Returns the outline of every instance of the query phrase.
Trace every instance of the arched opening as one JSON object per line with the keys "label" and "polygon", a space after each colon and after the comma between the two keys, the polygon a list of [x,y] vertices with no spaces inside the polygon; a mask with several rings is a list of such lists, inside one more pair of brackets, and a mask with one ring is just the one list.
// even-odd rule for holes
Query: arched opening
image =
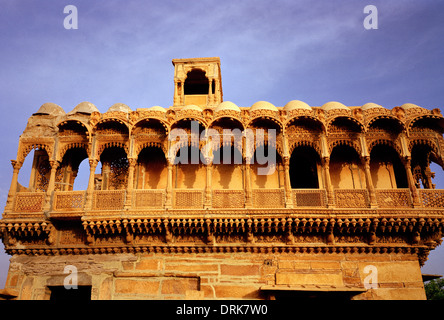
{"label": "arched opening", "polygon": [[[75,147],[67,150],[56,172],[55,187],[55,191],[70,191],[74,190],[74,182],[77,178],[79,170],[80,163],[81,163],[88,158],[87,151],[83,148]],[[81,184],[76,184],[76,187],[83,186],[83,189],[76,189],[79,190],[86,190],[88,182],[88,176],[86,175],[87,179]],[[84,170],[86,173],[90,170]],[[89,161],[84,161],[87,163]]]}
{"label": "arched opening", "polygon": [[355,121],[349,118],[345,117],[338,117],[333,120],[329,126],[328,131],[331,133],[339,132],[337,133],[345,132],[354,133],[358,133],[362,131],[362,127]]}
{"label": "arched opening", "polygon": [[[208,94],[209,90],[209,81],[204,70],[198,69],[193,69],[187,73],[187,77],[185,81],[184,88],[184,95],[201,95]],[[213,88],[214,91],[214,85]]]}
{"label": "arched opening", "polygon": [[126,153],[124,149],[120,147],[108,147],[100,154],[101,170],[101,176],[98,178],[96,174],[96,179],[101,179],[101,181],[96,181],[96,189],[105,190],[112,190],[125,189],[127,186],[128,175],[128,171],[129,165]]}
{"label": "arched opening", "polygon": [[183,146],[177,151],[174,163],[175,164],[173,173],[174,181],[173,183],[176,189],[204,189],[206,184],[206,171],[205,166],[202,160],[203,156],[200,150],[195,146]]}
{"label": "arched opening", "polygon": [[397,152],[391,147],[387,145],[377,145],[372,148],[370,156],[370,169],[372,181],[375,188],[380,189],[385,189],[408,188],[408,184],[405,169]]}
{"label": "arched opening", "polygon": [[24,192],[31,191],[32,186],[33,187],[31,179],[31,175],[35,156],[35,151],[33,148],[25,158],[23,163],[20,169],[18,177],[18,181],[17,192]]}
{"label": "arched opening", "polygon": [[283,188],[284,184],[284,172],[281,158],[275,147],[267,144],[257,146],[253,156],[253,162],[251,166],[251,176],[252,188],[265,189]]}
{"label": "arched opening", "polygon": [[135,185],[136,189],[162,189],[166,188],[167,184],[167,162],[165,156],[163,152],[160,148],[156,147],[145,147],[139,154],[136,168],[135,172],[136,176],[135,181]]}
{"label": "arched opening", "polygon": [[347,145],[338,145],[333,148],[330,158],[330,172],[331,182],[334,188],[339,189],[366,189],[365,175],[361,165],[359,155],[355,149]]}
{"label": "arched opening", "polygon": [[379,118],[371,122],[368,129],[368,134],[371,135],[379,133],[387,134],[391,135],[394,139],[400,133],[404,130],[404,128],[401,123],[397,119],[389,118]]}
{"label": "arched opening", "polygon": [[320,158],[318,154],[312,147],[304,146],[299,146],[294,149],[291,155],[290,160],[290,165],[289,172],[290,176],[291,188],[296,189],[318,189],[320,185],[320,180],[319,182],[320,174],[319,176],[320,168]]}
{"label": "arched opening", "polygon": [[125,137],[127,137],[129,132],[128,128],[126,125],[119,121],[113,120],[108,120],[110,121],[105,121],[101,122],[96,125],[95,131],[97,135],[117,135]]}
{"label": "arched opening", "polygon": [[220,161],[216,162],[213,161],[212,182],[212,189],[243,189],[243,180],[242,159],[242,155],[238,148],[236,148],[231,145],[225,145],[214,151],[214,159],[220,159]]}
{"label": "arched opening", "polygon": [[[45,149],[35,149],[30,153],[33,157],[29,181],[29,185],[27,189],[19,188],[23,191],[40,192],[46,192],[48,188],[50,178],[50,174],[51,168],[48,155]],[[27,158],[31,158],[28,154]]]}
{"label": "arched opening", "polygon": [[411,154],[412,158],[411,163],[412,172],[415,183],[417,188],[431,189],[435,189],[437,180],[435,174],[436,170],[432,171],[432,167],[437,168],[437,166],[432,166],[433,163],[439,164],[440,161],[429,145],[421,144],[415,144],[412,149]]}

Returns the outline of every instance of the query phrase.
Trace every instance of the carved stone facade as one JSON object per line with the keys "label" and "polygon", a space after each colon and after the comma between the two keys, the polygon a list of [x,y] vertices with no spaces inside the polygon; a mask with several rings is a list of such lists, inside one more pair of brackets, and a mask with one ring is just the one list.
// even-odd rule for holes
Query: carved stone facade
{"label": "carved stone facade", "polygon": [[[31,116],[19,142],[16,160],[12,160],[13,176],[0,228],[0,234],[8,254],[12,255],[5,293],[18,299],[48,299],[63,283],[65,266],[74,265],[78,271],[79,285],[90,287],[92,299],[163,298],[258,298],[263,299],[289,297],[322,292],[357,299],[425,299],[420,270],[431,250],[441,243],[444,220],[444,190],[437,190],[432,182],[431,162],[444,166],[444,119],[439,109],[429,110],[408,103],[390,110],[372,103],[350,107],[332,101],[316,108],[295,100],[280,108],[262,100],[249,107],[239,107],[228,101],[223,102],[219,58],[173,59],[175,89],[173,106],[132,109],[123,104],[116,104],[103,114],[91,103],[83,102],[68,113],[55,104],[47,103]],[[30,150],[35,150],[29,187],[18,184],[18,174]],[[87,190],[72,190],[81,161],[89,161],[90,170]],[[367,265],[377,268],[378,280],[373,289],[366,289]],[[266,174],[259,174],[264,165],[259,156],[266,150],[276,155]],[[198,158],[186,163],[176,161],[178,157],[192,159],[196,153]],[[253,144],[248,141],[248,132],[254,136]]]}

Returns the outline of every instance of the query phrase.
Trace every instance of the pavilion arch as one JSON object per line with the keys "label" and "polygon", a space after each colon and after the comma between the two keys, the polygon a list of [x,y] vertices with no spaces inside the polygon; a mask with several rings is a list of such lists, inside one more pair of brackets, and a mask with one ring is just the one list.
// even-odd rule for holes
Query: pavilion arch
{"label": "pavilion arch", "polygon": [[[438,146],[435,141],[428,139],[414,139],[409,142],[408,148],[410,153],[411,153],[412,155],[413,149],[416,145],[423,145],[428,147],[430,151],[428,151],[433,153],[437,159],[440,159],[442,155]],[[440,161],[436,163],[442,165],[440,160]]]}
{"label": "pavilion arch", "polygon": [[157,145],[147,144],[138,152],[137,159],[137,163],[135,169],[135,189],[165,189],[167,185],[167,168],[168,164],[163,149]]}
{"label": "pavilion arch", "polygon": [[426,131],[431,132],[435,132],[441,135],[444,135],[444,119],[442,116],[432,115],[424,115],[411,119],[407,124],[409,136],[410,135],[416,132],[422,132]]}
{"label": "pavilion arch", "polygon": [[300,145],[295,147],[290,154],[290,161],[289,172],[291,187],[294,189],[318,189],[322,184],[321,158],[317,150],[310,146],[304,145]]}
{"label": "pavilion arch", "polygon": [[144,134],[149,134],[149,132],[144,132],[147,131],[143,129],[151,129],[159,132],[166,136],[167,136],[170,130],[169,125],[168,127],[167,123],[163,120],[157,118],[149,117],[148,118],[144,118],[139,120],[138,122],[134,124],[131,131],[131,135]]}
{"label": "pavilion arch", "polygon": [[378,116],[371,119],[367,124],[366,128],[366,132],[375,132],[388,133],[394,135],[401,133],[406,131],[406,128],[403,122],[397,118],[393,116],[384,115],[382,116]]}
{"label": "pavilion arch", "polygon": [[361,163],[359,153],[356,149],[347,144],[340,144],[333,147],[330,157],[330,172],[331,182],[334,188],[339,189],[365,189],[366,185],[364,169]]}
{"label": "pavilion arch", "polygon": [[351,117],[345,116],[337,116],[330,120],[327,124],[327,134],[338,132],[345,132],[360,133],[365,131],[364,125],[362,123],[355,119]]}
{"label": "pavilion arch", "polygon": [[368,145],[368,152],[370,155],[374,147],[380,145],[384,145],[389,147],[395,150],[399,157],[401,158],[403,153],[402,150],[401,146],[396,142],[392,140],[384,139],[379,139],[371,141]]}
{"label": "pavilion arch", "polygon": [[243,140],[244,126],[240,120],[235,118],[229,117],[221,117],[214,120],[209,126],[208,134],[212,134],[211,129],[215,130],[219,133],[218,141],[212,140],[212,150],[215,151],[219,150],[222,147],[229,147],[233,146],[237,149],[242,153]]}
{"label": "pavilion arch", "polygon": [[444,168],[444,164],[441,157],[439,157],[437,153],[432,144],[428,143],[418,143],[422,141],[415,141],[418,142],[412,145],[411,150],[411,165],[413,177],[417,188],[433,189],[435,186],[432,180],[434,178],[434,174],[430,168],[431,163],[433,162]]}
{"label": "pavilion arch", "polygon": [[323,122],[316,118],[312,116],[308,116],[306,115],[304,116],[298,116],[290,118],[284,125],[284,129],[286,133],[288,133],[288,129],[292,126],[300,126],[306,128],[309,132],[313,132],[313,130],[317,133],[326,133],[326,128]]}
{"label": "pavilion arch", "polygon": [[330,157],[336,147],[342,146],[349,147],[352,149],[359,155],[362,153],[362,149],[358,140],[357,142],[356,139],[337,139],[332,141],[328,144],[330,152]]}
{"label": "pavilion arch", "polygon": [[79,136],[84,137],[88,140],[90,140],[91,136],[91,131],[86,124],[78,120],[69,119],[61,122],[57,125],[58,129],[58,135],[59,137],[70,136]]}
{"label": "pavilion arch", "polygon": [[17,162],[23,163],[30,152],[35,149],[36,150],[45,150],[48,156],[48,158],[52,158],[53,149],[50,145],[43,143],[26,143],[20,142],[19,145],[19,150],[22,152],[19,152],[17,158]]}
{"label": "pavilion arch", "polygon": [[376,189],[385,189],[408,188],[407,176],[406,173],[405,168],[402,162],[402,157],[400,151],[391,143],[383,143],[391,141],[382,141],[371,146],[369,150],[370,156],[370,171],[373,184]]}
{"label": "pavilion arch", "polygon": [[318,154],[321,154],[320,135],[325,132],[325,127],[323,123],[316,119],[312,117],[307,117],[296,117],[287,122],[285,129],[285,133],[287,137],[289,144],[289,153],[291,154],[296,147],[301,146],[310,146],[314,148]]}
{"label": "pavilion arch", "polygon": [[283,132],[283,126],[282,122],[278,119],[270,116],[261,116],[251,119],[246,128],[255,129],[273,129],[277,130],[277,135]]}
{"label": "pavilion arch", "polygon": [[97,123],[94,127],[93,131],[95,134],[108,135],[124,135],[128,136],[130,131],[130,129],[126,123],[123,120],[115,118],[106,118],[108,119],[103,119]]}

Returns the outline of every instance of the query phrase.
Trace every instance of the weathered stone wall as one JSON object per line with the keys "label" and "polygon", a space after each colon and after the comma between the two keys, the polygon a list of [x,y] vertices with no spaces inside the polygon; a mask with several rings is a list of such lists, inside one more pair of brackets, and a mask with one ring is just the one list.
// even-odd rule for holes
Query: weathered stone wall
{"label": "weathered stone wall", "polygon": [[[272,287],[302,290],[312,288],[328,291],[340,288],[362,288],[363,292],[355,296],[354,299],[426,299],[417,256],[412,255],[396,254],[268,254],[239,253],[206,253],[184,254],[153,253],[45,256],[16,256],[12,257],[5,289],[12,290],[18,293],[18,299],[50,299],[50,291],[47,286],[63,286],[65,277],[64,268],[68,265],[76,266],[78,273],[78,285],[92,285],[92,299],[264,299],[273,298],[273,291],[260,290]],[[365,291],[363,284],[368,274],[364,269],[368,264],[377,267],[378,288]]]}

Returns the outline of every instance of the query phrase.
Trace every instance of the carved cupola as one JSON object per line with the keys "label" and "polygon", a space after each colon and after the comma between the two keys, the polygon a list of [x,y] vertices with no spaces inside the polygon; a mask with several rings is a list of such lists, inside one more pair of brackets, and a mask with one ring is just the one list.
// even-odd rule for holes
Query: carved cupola
{"label": "carved cupola", "polygon": [[223,99],[220,65],[220,59],[217,57],[201,58],[177,59],[173,59],[172,62],[175,68],[174,75],[174,99],[173,106],[178,107],[188,105],[196,105],[202,107],[215,107],[221,103]]}

